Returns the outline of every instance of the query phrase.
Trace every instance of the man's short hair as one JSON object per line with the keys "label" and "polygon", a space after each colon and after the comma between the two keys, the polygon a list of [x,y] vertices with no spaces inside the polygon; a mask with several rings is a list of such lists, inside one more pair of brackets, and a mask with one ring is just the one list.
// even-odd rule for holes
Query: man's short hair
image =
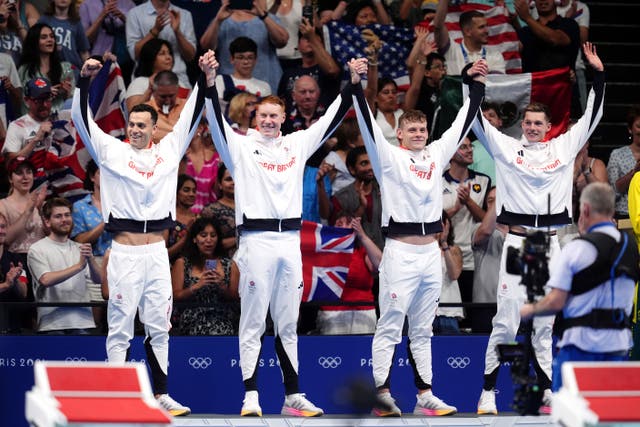
{"label": "man's short hair", "polygon": [[138,104],[133,107],[129,113],[130,118],[132,113],[141,112],[146,112],[150,114],[152,123],[154,126],[157,122],[158,118],[158,114],[156,110],[152,107],[150,105],[144,104]]}
{"label": "man's short hair", "polygon": [[362,154],[367,154],[367,152],[364,146],[357,146],[359,147],[355,147],[348,152],[345,162],[349,170],[350,169],[355,169],[356,164],[359,156],[364,155]]}
{"label": "man's short hair", "polygon": [[446,60],[444,56],[436,52],[431,52],[426,58],[426,68],[427,70],[431,68],[435,60],[440,60],[443,64],[447,61]]}
{"label": "man's short hair", "polygon": [[230,55],[232,56],[238,53],[251,52],[257,55],[257,45],[254,41],[247,37],[241,36],[236,38],[230,43],[229,48]]}
{"label": "man's short hair", "polygon": [[165,70],[158,72],[154,79],[153,84],[154,90],[161,86],[165,87],[166,86],[179,86],[179,79],[176,73],[170,70]]}
{"label": "man's short hair", "polygon": [[528,112],[537,113],[544,113],[547,120],[547,121],[551,121],[551,113],[549,107],[545,104],[537,102],[533,102],[535,103],[530,103],[524,110],[524,115]]}
{"label": "man's short hair", "polygon": [[64,198],[59,197],[55,197],[46,201],[42,208],[42,216],[47,220],[51,218],[52,212],[54,208],[59,207],[66,207],[70,210],[72,209],[72,205],[70,201]]}
{"label": "man's short hair", "polygon": [[414,122],[418,123],[427,121],[426,115],[420,110],[411,109],[406,111],[402,114],[398,120],[398,127],[401,127],[404,123]]}
{"label": "man's short hair", "polygon": [[615,192],[609,183],[595,182],[587,185],[583,190],[580,196],[580,204],[585,203],[589,205],[592,211],[598,214],[606,216],[613,216],[615,213]]}
{"label": "man's short hair", "polygon": [[257,103],[256,108],[262,105],[267,104],[273,104],[282,107],[283,111],[286,109],[285,102],[279,97],[274,95],[270,95],[268,96],[263,98]]}
{"label": "man's short hair", "polygon": [[498,103],[494,102],[487,101],[483,101],[481,104],[481,111],[484,112],[489,110],[493,110],[496,114],[500,115],[500,107]]}
{"label": "man's short hair", "polygon": [[459,18],[459,24],[462,30],[463,29],[470,27],[474,18],[485,18],[485,15],[483,13],[476,10],[470,10],[472,11],[467,11],[461,14]]}

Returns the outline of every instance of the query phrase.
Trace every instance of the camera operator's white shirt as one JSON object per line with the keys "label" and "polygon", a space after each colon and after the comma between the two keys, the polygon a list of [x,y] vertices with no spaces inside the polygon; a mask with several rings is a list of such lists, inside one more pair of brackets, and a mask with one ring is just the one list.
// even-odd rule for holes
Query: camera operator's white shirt
{"label": "camera operator's white shirt", "polygon": [[[519,140],[506,135],[495,128],[479,113],[478,117],[481,122],[475,120],[472,129],[480,141],[495,160],[496,168],[496,208],[498,216],[504,210],[518,214],[539,215],[560,214],[566,211],[572,217],[572,200],[574,161],[578,153],[595,129],[603,113],[604,86],[603,73],[600,73],[600,86],[594,82],[594,86],[599,92],[590,91],[585,113],[569,131],[546,142],[530,143],[523,136]],[[548,208],[548,195],[552,197]]]}
{"label": "camera operator's white shirt", "polygon": [[[615,290],[612,293],[612,286],[609,280],[591,290],[580,295],[569,295],[563,310],[564,318],[570,318],[584,315],[596,308],[604,309],[623,308],[628,316],[632,313],[635,286],[635,282],[631,279],[626,277],[620,277],[615,279],[613,286]],[[550,277],[547,286],[569,292],[571,287],[574,274],[591,265],[597,257],[597,250],[595,246],[586,240],[576,239],[566,245],[558,256],[551,259],[550,264]],[[574,345],[582,350],[590,352],[611,352],[628,350],[633,344],[631,332],[628,328],[620,329],[596,329],[580,326],[567,329],[558,343],[559,347]],[[620,232],[612,225],[598,227],[593,231],[604,233],[619,240]],[[628,244],[635,245],[635,242],[630,239]]]}

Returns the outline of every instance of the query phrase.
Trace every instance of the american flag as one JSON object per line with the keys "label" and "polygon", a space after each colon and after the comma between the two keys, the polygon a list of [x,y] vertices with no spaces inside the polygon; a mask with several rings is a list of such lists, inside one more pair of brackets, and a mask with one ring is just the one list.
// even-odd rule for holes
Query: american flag
{"label": "american flag", "polygon": [[[414,43],[414,30],[390,25],[372,24],[365,27],[358,27],[338,21],[331,21],[327,26],[330,51],[336,61],[343,66],[346,76],[348,71],[347,62],[352,58],[366,57],[364,50],[368,43],[361,37],[361,31],[365,28],[371,29],[384,43],[379,55],[379,75],[393,78],[401,89],[407,89],[409,84],[409,76],[405,62]],[[446,19],[446,25],[450,35],[458,42],[463,38],[458,21],[461,13],[468,10],[478,10],[484,13],[487,18],[489,29],[489,39],[488,44],[495,47],[502,52],[506,65],[506,69],[508,74],[521,72],[521,62],[520,58],[517,33],[511,25],[505,8],[500,6],[489,6],[484,4],[469,3],[450,7]]]}
{"label": "american flag", "polygon": [[308,221],[303,221],[301,233],[301,246],[303,269],[303,280],[304,284],[303,301],[339,301],[342,295],[354,247],[355,235],[352,229],[328,226]]}

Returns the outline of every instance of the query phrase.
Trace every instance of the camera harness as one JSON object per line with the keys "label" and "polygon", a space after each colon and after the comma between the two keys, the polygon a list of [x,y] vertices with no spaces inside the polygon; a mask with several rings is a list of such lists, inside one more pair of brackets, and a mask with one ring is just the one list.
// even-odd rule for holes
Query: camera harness
{"label": "camera harness", "polygon": [[637,249],[633,245],[629,245],[627,234],[622,231],[620,241],[616,241],[613,237],[603,233],[593,232],[594,229],[606,224],[602,223],[593,226],[586,235],[579,237],[595,245],[598,254],[595,261],[589,266],[575,274],[573,278],[570,293],[572,295],[579,295],[587,292],[608,281],[611,288],[611,309],[605,309],[597,308],[586,314],[581,316],[570,318],[560,317],[560,323],[561,331],[574,327],[582,326],[597,329],[622,329],[630,327],[630,318],[623,308],[614,308],[615,279],[624,275],[636,281],[640,278],[640,270],[639,266],[640,256]]}

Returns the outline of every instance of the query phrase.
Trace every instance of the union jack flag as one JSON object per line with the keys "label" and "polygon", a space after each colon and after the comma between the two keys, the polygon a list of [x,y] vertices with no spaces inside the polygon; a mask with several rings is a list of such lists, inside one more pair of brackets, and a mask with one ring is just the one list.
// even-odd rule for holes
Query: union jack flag
{"label": "union jack flag", "polygon": [[355,235],[352,229],[327,226],[309,221],[303,221],[301,233],[301,246],[304,288],[302,301],[339,301],[342,295],[354,247]]}

